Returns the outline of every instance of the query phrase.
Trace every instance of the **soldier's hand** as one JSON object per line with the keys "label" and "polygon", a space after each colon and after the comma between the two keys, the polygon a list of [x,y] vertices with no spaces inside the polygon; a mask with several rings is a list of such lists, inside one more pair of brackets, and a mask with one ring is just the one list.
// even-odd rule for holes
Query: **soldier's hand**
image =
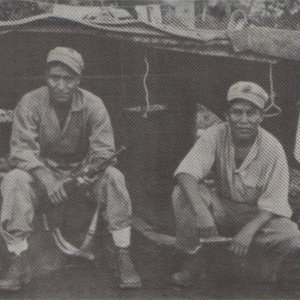
{"label": "soldier's hand", "polygon": [[252,240],[252,234],[249,234],[251,233],[241,231],[234,237],[229,247],[229,250],[236,255],[240,256],[244,256],[248,253]]}
{"label": "soldier's hand", "polygon": [[83,182],[84,180],[84,185],[88,186],[91,185],[96,181],[97,177],[98,176],[96,176],[92,178],[86,176],[82,176]]}
{"label": "soldier's hand", "polygon": [[62,202],[67,198],[67,194],[63,186],[64,182],[65,181],[56,181],[50,185],[48,191],[47,189],[48,195],[48,196],[52,204],[58,204]]}

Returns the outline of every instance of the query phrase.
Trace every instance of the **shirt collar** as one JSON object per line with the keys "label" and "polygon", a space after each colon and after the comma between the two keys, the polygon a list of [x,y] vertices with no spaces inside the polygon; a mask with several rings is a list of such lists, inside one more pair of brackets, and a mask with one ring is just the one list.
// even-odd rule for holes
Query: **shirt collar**
{"label": "shirt collar", "polygon": [[[253,144],[250,149],[250,150],[239,169],[234,170],[238,172],[246,168],[257,156],[260,148],[261,142],[261,135],[262,135],[261,131],[261,127],[259,127],[258,130],[258,134]],[[234,162],[234,147],[233,140],[230,127],[228,123],[227,130],[228,130],[229,142],[230,151],[232,154],[233,164]]]}
{"label": "shirt collar", "polygon": [[[84,99],[82,90],[79,88],[78,88],[74,95],[72,102],[71,108],[71,112],[81,111],[84,107]],[[49,105],[50,103],[50,98],[49,91],[48,89],[48,93]]]}

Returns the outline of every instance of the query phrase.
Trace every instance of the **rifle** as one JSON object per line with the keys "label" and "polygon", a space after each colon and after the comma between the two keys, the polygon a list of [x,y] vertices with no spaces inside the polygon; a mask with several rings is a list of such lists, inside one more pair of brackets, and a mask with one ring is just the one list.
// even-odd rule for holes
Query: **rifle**
{"label": "rifle", "polygon": [[101,172],[117,157],[123,152],[126,150],[126,146],[121,146],[121,148],[116,152],[104,161],[100,163],[99,163],[95,166],[88,166],[85,168],[75,176],[64,182],[63,186],[69,198],[77,189],[78,189],[82,187],[86,187],[90,184],[89,183],[85,178],[93,180],[97,175]]}
{"label": "rifle", "polygon": [[82,197],[86,196],[88,186],[92,183],[84,178],[93,179],[101,172],[118,156],[127,149],[124,145],[120,149],[104,161],[100,163],[95,166],[88,166],[81,171],[77,174],[68,180],[64,182],[63,186],[65,190],[68,197],[64,202],[58,205],[54,205],[50,203],[44,207],[47,217],[47,227],[55,228],[61,225],[64,215],[64,211],[66,204],[71,202]]}

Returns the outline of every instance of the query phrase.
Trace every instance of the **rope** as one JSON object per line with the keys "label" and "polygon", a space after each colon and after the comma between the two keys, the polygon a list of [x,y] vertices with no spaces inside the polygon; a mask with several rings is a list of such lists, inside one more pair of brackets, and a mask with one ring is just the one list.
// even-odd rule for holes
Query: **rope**
{"label": "rope", "polygon": [[265,109],[265,113],[266,112],[272,108],[276,110],[275,111],[274,113],[266,113],[265,116],[268,117],[272,117],[277,116],[281,114],[282,110],[275,102],[276,94],[274,90],[273,70],[273,64],[271,63],[268,65],[270,66],[269,71],[270,90],[270,105]]}
{"label": "rope", "polygon": [[273,66],[274,65],[270,64],[269,73],[270,89],[270,98],[271,102],[269,107],[273,105],[277,106],[275,104],[275,100],[276,94],[274,90],[274,86],[273,73]]}
{"label": "rope", "polygon": [[146,118],[148,117],[148,113],[150,109],[149,95],[149,91],[147,85],[147,79],[149,74],[149,70],[150,68],[149,63],[147,57],[147,53],[145,53],[144,61],[146,65],[146,70],[145,74],[143,78],[143,84],[145,92],[145,100],[146,104],[145,111],[143,115],[144,118]]}

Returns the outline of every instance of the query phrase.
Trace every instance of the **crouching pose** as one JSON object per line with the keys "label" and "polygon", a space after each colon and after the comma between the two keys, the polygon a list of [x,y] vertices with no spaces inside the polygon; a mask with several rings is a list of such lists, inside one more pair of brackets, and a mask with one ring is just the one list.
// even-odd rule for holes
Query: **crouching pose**
{"label": "crouching pose", "polygon": [[[89,92],[79,88],[80,77],[84,67],[82,56],[76,51],[70,48],[58,47],[49,52],[47,59],[46,76],[46,85],[28,93],[21,100],[15,110],[12,133],[10,158],[15,168],[5,176],[1,188],[3,200],[1,212],[1,232],[9,250],[12,254],[10,266],[0,281],[0,289],[9,290],[19,290],[23,284],[28,283],[30,279],[30,268],[27,260],[28,238],[33,229],[32,224],[36,209],[48,201],[54,206],[64,202],[67,197],[63,184],[69,176],[83,167],[97,165],[105,160],[114,153],[114,138],[109,115],[101,99]],[[90,188],[90,193],[100,208],[104,208],[108,224],[118,255],[118,264],[121,288],[140,287],[141,281],[131,261],[129,253],[131,225],[131,203],[122,173],[112,166],[108,166]]]}
{"label": "crouching pose", "polygon": [[[205,245],[198,242],[200,238],[204,239],[213,238],[218,239],[221,235],[233,237],[228,249],[238,256],[245,256],[255,249],[259,251],[263,250],[268,254],[274,253],[273,269],[276,274],[280,264],[287,255],[299,251],[300,247],[300,234],[296,225],[290,220],[291,214],[291,209],[288,203],[288,194],[289,174],[287,162],[284,150],[278,140],[260,126],[264,116],[264,111],[269,95],[257,84],[250,82],[238,82],[230,87],[227,97],[227,109],[226,122],[212,126],[202,133],[200,137],[176,170],[175,176],[177,183],[173,193],[173,204],[177,226],[176,247],[187,254],[187,259],[179,271],[172,276],[173,283],[180,285],[191,285],[198,271],[197,259]],[[212,192],[203,181],[210,171],[214,173],[216,193]]]}

